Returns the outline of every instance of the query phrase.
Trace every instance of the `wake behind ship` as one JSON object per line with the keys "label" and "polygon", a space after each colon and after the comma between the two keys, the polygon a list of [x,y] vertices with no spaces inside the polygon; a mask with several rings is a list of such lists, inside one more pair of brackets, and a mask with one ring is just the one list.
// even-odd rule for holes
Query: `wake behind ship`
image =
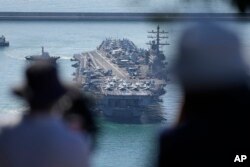
{"label": "wake behind ship", "polygon": [[75,80],[83,91],[83,92],[93,94],[97,99],[97,107],[101,112],[102,115],[108,119],[113,121],[129,123],[139,123],[155,121],[159,121],[163,119],[158,109],[160,100],[160,96],[164,94],[167,80],[166,74],[167,68],[167,63],[164,55],[161,50],[160,52],[159,45],[168,45],[160,42],[160,39],[167,37],[160,35],[168,33],[160,30],[159,25],[156,31],[151,31],[148,33],[152,33],[157,36],[149,36],[154,40],[149,42],[150,48],[148,50],[139,48],[131,41],[127,39],[105,39],[96,50],[80,54],[75,54],[74,58],[77,62],[75,65],[76,69],[75,76]]}

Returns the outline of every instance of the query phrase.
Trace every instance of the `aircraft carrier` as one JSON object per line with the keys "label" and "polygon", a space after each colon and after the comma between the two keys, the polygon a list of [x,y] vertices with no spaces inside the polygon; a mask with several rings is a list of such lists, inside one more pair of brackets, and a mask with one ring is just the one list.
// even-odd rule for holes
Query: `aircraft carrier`
{"label": "aircraft carrier", "polygon": [[146,44],[150,45],[150,49],[143,49],[139,48],[131,41],[127,39],[113,39],[109,38],[104,40],[96,50],[74,55],[72,60],[77,62],[71,66],[76,68],[74,81],[79,85],[83,92],[93,94],[97,99],[97,107],[101,114],[106,118],[113,121],[129,123],[139,123],[156,121],[160,121],[163,119],[159,110],[159,106],[161,101],[160,96],[166,93],[165,88],[167,81],[167,63],[165,59],[165,55],[160,50],[160,45],[169,45],[166,43],[161,43],[160,40],[166,37],[167,32],[160,30],[159,25],[156,31],[153,30],[148,32],[153,36],[147,36],[153,40]]}

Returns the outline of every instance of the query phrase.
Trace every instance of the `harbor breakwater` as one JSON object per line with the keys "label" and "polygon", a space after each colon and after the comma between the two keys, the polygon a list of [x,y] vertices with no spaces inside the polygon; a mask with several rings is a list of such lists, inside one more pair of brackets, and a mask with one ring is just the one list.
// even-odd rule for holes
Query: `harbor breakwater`
{"label": "harbor breakwater", "polygon": [[250,13],[243,15],[239,15],[235,13],[107,13],[89,12],[85,13],[73,12],[0,12],[0,21],[19,21],[17,20],[24,21],[62,21],[87,21],[91,20],[98,21],[174,21],[179,20],[183,21],[188,20],[186,21],[199,20],[206,20],[210,19],[215,20],[223,20],[227,21],[238,20],[250,20]]}

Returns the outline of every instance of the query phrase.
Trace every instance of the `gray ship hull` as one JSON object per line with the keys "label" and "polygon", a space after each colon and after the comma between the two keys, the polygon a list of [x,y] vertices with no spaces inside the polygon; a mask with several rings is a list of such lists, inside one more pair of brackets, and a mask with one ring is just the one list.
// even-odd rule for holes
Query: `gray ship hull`
{"label": "gray ship hull", "polygon": [[41,55],[38,55],[26,56],[25,59],[30,62],[43,61],[47,61],[53,64],[56,64],[56,61],[61,57],[58,57],[50,56],[49,53],[44,51],[44,47],[42,47],[42,51]]}
{"label": "gray ship hull", "polygon": [[35,56],[28,56],[24,58],[28,61],[38,61],[45,60],[51,63],[57,64],[56,63],[56,61],[61,57],[54,57],[44,58],[41,56],[33,57]]}
{"label": "gray ship hull", "polygon": [[[155,110],[153,111],[147,108],[142,109],[142,108],[127,109],[113,109],[108,108],[109,113],[111,110],[113,113],[114,114],[110,115],[106,112],[108,110],[104,110],[103,112],[103,116],[108,120],[113,122],[124,123],[142,124],[147,123],[157,123],[163,121],[164,119],[161,113],[159,111],[157,115]],[[140,113],[135,115],[134,116],[134,111]]]}
{"label": "gray ship hull", "polygon": [[0,43],[0,47],[8,47],[9,46],[9,42],[3,42],[5,43]]}
{"label": "gray ship hull", "polygon": [[99,100],[100,104],[97,107],[101,110],[101,114],[108,120],[115,122],[124,123],[133,123],[137,124],[144,123],[153,123],[162,121],[163,119],[161,112],[160,108],[159,110],[160,105],[152,98],[154,97],[147,96],[149,97],[137,96],[104,96]]}
{"label": "gray ship hull", "polygon": [[[139,123],[141,122],[141,118],[142,114],[136,114],[134,113],[135,109],[131,110],[132,109],[123,109],[107,108],[103,110],[103,116],[108,120],[113,122],[126,123]],[[137,110],[136,112],[141,112]]]}

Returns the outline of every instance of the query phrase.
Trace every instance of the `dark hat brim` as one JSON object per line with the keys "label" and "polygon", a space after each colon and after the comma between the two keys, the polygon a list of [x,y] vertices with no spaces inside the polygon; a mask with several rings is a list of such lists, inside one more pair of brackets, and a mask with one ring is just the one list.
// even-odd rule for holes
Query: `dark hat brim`
{"label": "dark hat brim", "polygon": [[13,87],[12,89],[12,93],[18,97],[24,98],[28,98],[28,89],[26,85],[20,85],[22,86]]}
{"label": "dark hat brim", "polygon": [[64,95],[74,87],[74,86],[65,85],[60,83],[58,86],[57,90],[56,95],[52,95],[54,96],[48,94],[48,96],[41,96],[34,93],[36,92],[32,92],[32,91],[29,87],[29,86],[24,84],[24,85],[19,86],[12,88],[12,93],[16,96],[24,99],[25,100],[29,101],[33,99],[37,99],[43,101],[55,101],[59,99],[60,97]]}

